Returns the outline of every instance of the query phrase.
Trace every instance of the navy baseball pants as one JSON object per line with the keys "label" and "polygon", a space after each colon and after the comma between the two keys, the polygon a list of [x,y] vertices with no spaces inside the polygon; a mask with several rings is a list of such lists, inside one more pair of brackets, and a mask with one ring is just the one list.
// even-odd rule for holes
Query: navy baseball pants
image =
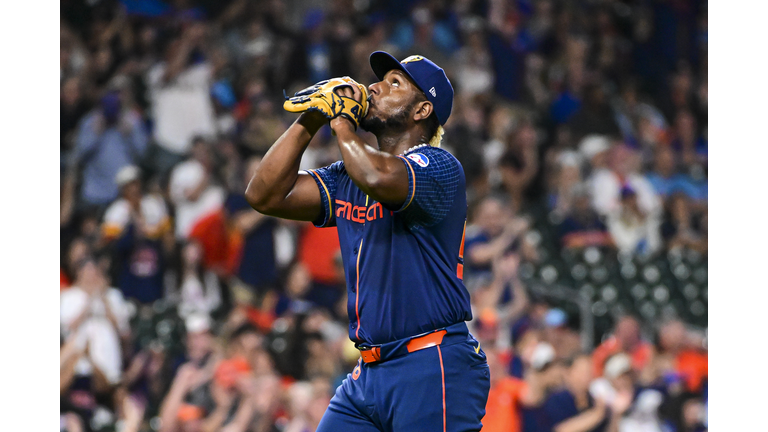
{"label": "navy baseball pants", "polygon": [[440,344],[409,353],[404,348],[408,340],[392,342],[381,347],[381,362],[365,363],[360,360],[354,370],[337,389],[318,427],[317,432],[345,432],[349,431],[372,432],[441,432],[480,431],[490,385],[490,376],[486,358],[477,341],[468,332],[464,322],[446,328],[446,333]]}

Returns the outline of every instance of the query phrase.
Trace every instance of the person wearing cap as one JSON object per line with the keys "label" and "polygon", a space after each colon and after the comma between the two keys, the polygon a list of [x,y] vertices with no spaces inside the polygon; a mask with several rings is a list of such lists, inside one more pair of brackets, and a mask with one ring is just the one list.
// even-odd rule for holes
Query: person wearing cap
{"label": "person wearing cap", "polygon": [[179,366],[172,383],[160,407],[159,416],[161,420],[161,432],[177,431],[180,425],[186,426],[190,423],[201,425],[209,411],[214,411],[215,402],[209,391],[209,385],[215,377],[216,369],[220,362],[221,356],[215,346],[211,329],[211,318],[205,313],[193,313],[185,319],[186,338],[185,342],[187,362]]}
{"label": "person wearing cap", "polygon": [[[379,81],[363,89],[348,78],[333,79],[341,83],[321,94],[325,101],[338,101],[337,110],[307,105],[300,117],[267,152],[247,187],[246,196],[252,207],[263,214],[312,222],[318,227],[337,227],[348,293],[349,336],[361,353],[359,363],[337,390],[317,430],[322,431],[441,431],[480,430],[490,385],[488,364],[478,342],[470,335],[465,322],[472,319],[469,294],[463,283],[463,246],[466,221],[466,182],[461,163],[439,145],[453,105],[453,88],[443,69],[422,55],[412,55],[400,61],[384,51],[373,52],[368,60]],[[336,138],[343,160],[319,169],[298,172],[300,158],[315,133],[328,122]],[[377,147],[370,146],[356,133],[357,119],[344,112],[345,108],[359,117],[359,126],[376,136]],[[303,102],[303,91],[283,105],[288,111]],[[328,85],[322,81],[307,91]]]}
{"label": "person wearing cap", "polygon": [[551,367],[554,363],[555,350],[548,344],[540,341],[526,356],[526,361],[530,366],[527,370],[523,379],[508,375],[506,364],[508,360],[509,354],[494,348],[487,349],[488,361],[491,371],[491,387],[486,408],[486,415],[483,420],[483,432],[489,432],[500,431],[513,432],[523,431],[524,410],[533,410],[543,402],[547,388],[552,386],[555,369]]}
{"label": "person wearing cap", "polygon": [[648,431],[659,432],[664,431],[659,414],[659,408],[665,400],[666,389],[641,384],[637,378],[637,372],[633,370],[632,359],[629,355],[621,352],[610,357],[605,363],[603,377],[596,379],[590,386],[590,394],[594,397],[603,399],[608,403],[613,403],[618,399],[623,399],[623,404],[627,405],[627,400],[631,401],[625,414],[620,421],[619,426],[622,432]]}
{"label": "person wearing cap", "polygon": [[625,184],[620,191],[620,207],[608,215],[607,224],[608,230],[619,252],[623,254],[632,255],[651,256],[663,246],[660,230],[661,222],[659,213],[649,213],[640,206],[637,191],[630,184]]}
{"label": "person wearing cap", "polygon": [[113,91],[103,96],[98,107],[81,120],[75,140],[75,146],[71,154],[69,169],[77,169],[82,171],[82,183],[80,191],[80,204],[88,206],[94,206],[103,209],[118,196],[119,192],[115,177],[120,169],[129,165],[138,163],[143,156],[148,145],[147,135],[138,113],[124,108],[119,92]]}
{"label": "person wearing cap", "polygon": [[120,190],[120,197],[108,207],[104,215],[101,228],[102,242],[114,246],[117,269],[117,285],[126,297],[135,299],[142,303],[150,303],[161,298],[163,294],[163,280],[165,267],[162,237],[170,231],[171,224],[165,203],[162,198],[156,195],[142,193],[141,171],[137,166],[130,165],[120,169],[114,179]]}
{"label": "person wearing cap", "polygon": [[542,407],[546,426],[540,430],[556,432],[617,432],[619,421],[631,402],[631,395],[621,394],[608,402],[603,396],[595,397],[590,393],[590,386],[593,380],[591,357],[587,354],[578,354],[569,360],[568,370],[565,375],[565,384],[564,388],[550,395]]}

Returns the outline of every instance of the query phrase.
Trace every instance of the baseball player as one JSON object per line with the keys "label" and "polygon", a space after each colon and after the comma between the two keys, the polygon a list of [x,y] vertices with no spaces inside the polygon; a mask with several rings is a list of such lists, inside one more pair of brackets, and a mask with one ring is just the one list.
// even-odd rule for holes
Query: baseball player
{"label": "baseball player", "polygon": [[[400,62],[385,51],[371,53],[370,64],[379,81],[366,88],[347,77],[327,80],[303,90],[285,102],[285,110],[302,113],[269,150],[249,183],[245,196],[253,208],[265,214],[296,220],[312,221],[318,227],[337,226],[348,290],[349,336],[362,353],[357,365],[337,390],[318,428],[318,432],[357,431],[480,431],[490,385],[488,364],[478,343],[468,332],[465,321],[471,320],[470,297],[462,281],[464,232],[466,224],[465,176],[460,162],[440,146],[444,125],[452,110],[453,89],[443,69],[423,56],[411,56]],[[340,148],[342,160],[321,169],[298,172],[300,158],[314,134],[329,121]],[[358,126],[376,135],[379,149],[367,145],[355,132]]]}

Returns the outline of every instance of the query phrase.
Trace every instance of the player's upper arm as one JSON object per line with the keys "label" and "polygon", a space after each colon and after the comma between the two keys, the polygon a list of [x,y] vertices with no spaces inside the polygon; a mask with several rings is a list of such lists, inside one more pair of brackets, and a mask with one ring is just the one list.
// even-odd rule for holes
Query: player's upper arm
{"label": "player's upper arm", "polygon": [[314,221],[319,217],[322,206],[321,197],[315,182],[309,174],[305,173],[299,173],[298,177],[291,191],[280,201],[265,205],[253,206],[258,211],[266,215],[287,219],[305,221]]}
{"label": "player's upper arm", "polygon": [[313,169],[302,172],[313,179],[320,198],[320,212],[312,222],[318,227],[328,227],[336,225],[335,216],[333,210],[333,206],[335,201],[337,186],[337,181],[339,174],[345,170],[343,162],[339,161],[329,166],[317,169]]}
{"label": "player's upper arm", "polygon": [[424,150],[413,152],[405,156],[399,156],[405,165],[408,181],[408,192],[406,198],[401,207],[396,210],[407,215],[411,223],[426,226],[437,224],[447,215],[453,204],[463,172],[459,163],[451,154],[444,150],[435,148],[425,148]]}
{"label": "player's upper arm", "polygon": [[321,227],[335,225],[332,209],[335,198],[337,175],[343,168],[342,162],[338,162],[327,167],[299,172],[298,177],[292,189],[283,200],[255,209],[266,215],[295,220],[310,221]]}

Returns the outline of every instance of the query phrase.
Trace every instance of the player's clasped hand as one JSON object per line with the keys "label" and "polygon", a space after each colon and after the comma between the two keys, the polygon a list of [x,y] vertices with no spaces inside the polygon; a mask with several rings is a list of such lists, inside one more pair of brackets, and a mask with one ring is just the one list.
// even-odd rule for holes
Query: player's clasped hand
{"label": "player's clasped hand", "polygon": [[348,77],[342,77],[321,81],[298,92],[292,97],[287,99],[284,103],[284,109],[290,112],[318,111],[330,120],[340,116],[350,119],[356,130],[363,117],[367,114],[368,106],[368,94],[365,86]]}

